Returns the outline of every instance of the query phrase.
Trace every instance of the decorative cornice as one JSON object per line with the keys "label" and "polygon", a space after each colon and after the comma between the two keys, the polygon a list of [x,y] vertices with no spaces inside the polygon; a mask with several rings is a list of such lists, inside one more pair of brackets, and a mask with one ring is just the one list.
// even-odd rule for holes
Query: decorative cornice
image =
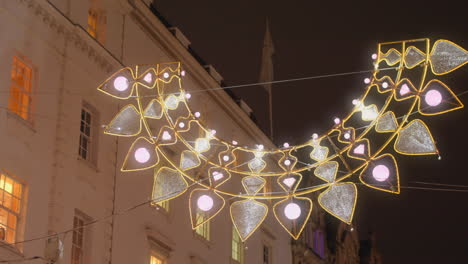
{"label": "decorative cornice", "polygon": [[25,5],[29,9],[31,13],[38,17],[51,31],[55,32],[58,36],[70,41],[74,44],[75,48],[86,54],[90,60],[94,62],[101,69],[108,74],[112,73],[122,66],[118,60],[112,56],[112,54],[103,47],[94,39],[90,36],[85,31],[80,25],[74,23],[65,16],[54,6],[50,2],[42,0],[19,0],[19,2]]}

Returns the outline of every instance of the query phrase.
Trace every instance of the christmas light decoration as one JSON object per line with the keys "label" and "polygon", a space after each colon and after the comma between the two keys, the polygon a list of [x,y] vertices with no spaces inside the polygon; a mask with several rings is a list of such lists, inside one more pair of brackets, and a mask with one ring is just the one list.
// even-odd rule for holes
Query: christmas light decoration
{"label": "christmas light decoration", "polygon": [[[365,79],[366,88],[362,96],[353,100],[352,110],[347,116],[333,119],[332,127],[320,136],[314,132],[311,139],[299,145],[284,144],[278,149],[266,149],[261,143],[251,148],[239,146],[237,140],[225,139],[202,122],[200,112],[193,111],[187,102],[192,96],[182,88],[182,78],[185,74],[180,63],[165,63],[151,66],[120,69],[97,89],[119,100],[134,101],[124,106],[105,128],[104,133],[116,136],[133,137],[138,136],[130,148],[122,166],[122,171],[135,171],[153,168],[160,163],[165,164],[154,172],[153,202],[156,203],[174,198],[186,192],[191,183],[198,185],[190,193],[189,209],[193,229],[212,219],[225,207],[225,197],[239,199],[230,205],[231,219],[240,237],[245,242],[263,222],[270,208],[260,200],[274,200],[272,210],[278,222],[295,240],[299,237],[311,214],[313,203],[309,196],[312,192],[322,191],[317,199],[323,209],[344,222],[351,224],[357,200],[357,189],[350,177],[357,175],[363,184],[374,189],[397,194],[400,190],[398,166],[395,157],[389,153],[391,145],[397,153],[407,155],[438,155],[437,146],[426,124],[420,119],[410,119],[415,114],[429,116],[446,113],[464,107],[459,98],[438,78],[468,63],[468,52],[450,41],[438,40],[431,46],[429,38],[378,44],[376,53],[372,55],[374,70],[373,74]],[[258,193],[265,185],[265,178],[277,179],[273,188],[282,190],[269,193]],[[244,190],[229,191],[221,186],[228,181],[241,182]],[[316,177],[321,183],[312,186],[301,180],[306,177]],[[376,135],[387,138],[381,143],[377,144],[372,140]],[[200,223],[195,217],[200,213],[204,214],[204,222]],[[382,68],[395,66],[391,73]],[[308,153],[301,156],[296,153]]]}

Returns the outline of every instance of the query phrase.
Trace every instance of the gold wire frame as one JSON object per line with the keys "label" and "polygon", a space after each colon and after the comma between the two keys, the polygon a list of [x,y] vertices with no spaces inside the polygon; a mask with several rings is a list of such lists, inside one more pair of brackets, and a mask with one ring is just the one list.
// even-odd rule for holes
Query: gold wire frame
{"label": "gold wire frame", "polygon": [[321,197],[330,190],[331,186],[326,190],[320,194],[319,193],[318,200],[318,201],[321,207],[330,214],[344,222],[348,224],[351,224],[353,218],[356,205],[357,201],[357,188],[355,184],[353,183],[348,182],[344,183],[337,183],[333,185],[339,186],[346,185],[350,184],[354,189],[355,196],[351,212],[349,219],[344,219],[339,216],[335,214],[328,208],[323,205],[321,201]]}
{"label": "gold wire frame", "polygon": [[[156,151],[185,181],[185,177],[199,186],[204,190],[211,189],[220,197],[224,195],[241,198],[246,200],[234,202],[233,205],[249,200],[264,207],[267,215],[268,208],[265,204],[255,201],[255,199],[279,199],[283,201],[291,197],[300,198],[311,193],[334,185],[347,184],[341,182],[355,174],[360,170],[365,170],[369,162],[382,152],[396,137],[394,148],[400,138],[400,132],[418,103],[418,108],[421,113],[420,91],[423,89],[430,64],[434,75],[433,63],[429,60],[435,48],[429,53],[430,43],[429,39],[417,39],[404,41],[379,43],[374,73],[368,86],[363,95],[359,98],[363,108],[356,107],[335,126],[319,137],[299,145],[269,150],[261,150],[234,145],[214,135],[208,136],[211,132],[202,121],[194,113],[189,106],[181,82],[181,64],[177,62],[164,64],[158,64],[154,67],[147,69],[140,75],[138,66],[134,69],[127,67],[114,74],[97,89],[118,99],[129,99],[133,94],[137,102],[138,108],[132,105],[135,111],[140,114],[140,131],[133,136],[140,134],[143,126],[147,136],[147,141],[159,145],[173,145],[178,142],[187,148],[184,152],[194,154],[199,162],[211,166],[222,169],[229,176],[220,184],[213,186],[213,181],[208,185],[202,182],[197,182],[181,168],[160,148],[156,147]],[[401,123],[396,122],[396,128],[389,131],[376,131],[380,133],[387,132],[389,137],[380,147],[376,149],[371,157],[361,158],[349,155],[353,148],[355,142],[365,141],[368,152],[370,143],[365,137],[376,125],[379,119],[385,114],[390,114],[396,120],[395,113],[387,108],[392,101],[408,100],[412,101]],[[335,171],[335,181],[319,186],[312,186],[298,191],[297,186],[302,177],[300,173],[341,158],[344,153],[349,157],[364,161],[361,165],[349,171],[337,180]],[[277,183],[287,192],[283,194],[266,194],[258,195],[258,191],[262,188],[265,183],[258,190],[244,194],[225,191],[217,188],[221,184],[231,179],[231,173],[247,178],[252,177],[258,178],[264,181],[263,177],[277,176]],[[144,115],[148,106],[144,107],[139,89],[149,89],[154,89],[157,97],[150,102],[158,102],[162,111],[160,118],[166,122],[159,131],[158,137],[154,137],[153,133],[146,119],[152,118]],[[207,151],[217,144],[224,146],[225,150],[218,153],[217,160],[206,157],[184,138],[181,133],[188,131],[194,127],[198,127],[207,137],[208,142],[215,140],[216,144],[209,144]],[[125,98],[113,95],[101,89],[106,83],[116,77],[121,71],[129,71],[132,77],[129,96]],[[398,84],[406,79],[401,79],[404,68],[411,69],[421,64],[422,70],[420,83],[416,86],[409,80],[414,92],[407,97],[401,99],[396,96]],[[370,107],[378,114],[375,118],[365,118],[364,114],[361,119],[370,123],[360,134],[356,134],[355,127],[345,125],[356,113],[361,112]],[[302,166],[296,167],[297,159],[291,152],[310,147],[313,149],[310,158],[316,162]],[[382,94],[391,91],[380,108],[373,104],[363,105],[370,91],[375,89]],[[322,139],[330,139],[333,132],[338,132],[338,142],[346,144],[330,155],[328,146],[321,146]],[[391,66],[396,65],[397,74],[394,79],[388,76],[377,78],[380,62],[385,62]],[[408,65],[406,58],[407,52],[411,49],[426,56],[424,60],[431,63],[418,62],[414,65]],[[247,153],[255,157],[247,164],[248,171],[239,166],[234,166],[238,161],[236,153]],[[266,155],[281,154],[281,158],[275,163],[282,170],[263,172],[267,166],[267,162],[271,162]],[[292,190],[288,190],[279,182],[288,175],[299,175]],[[187,116],[180,116],[173,119],[168,112],[182,107],[188,111]],[[460,105],[454,109],[424,115],[433,115],[455,110],[464,106],[449,88],[444,86]],[[179,86],[179,91],[172,94],[165,91],[165,85],[171,83]],[[161,136],[164,130],[171,132],[171,140],[167,142],[161,142]],[[426,47],[426,53],[412,45],[406,45],[421,41]],[[382,46],[401,44],[401,50],[392,48],[383,53]],[[313,152],[321,150],[324,158],[316,159],[312,156]],[[352,134],[350,139],[343,140],[343,132],[349,130]],[[352,211],[353,215],[357,198],[357,187],[353,184],[356,194]],[[252,161],[259,162],[260,166],[255,168],[250,165]],[[464,65],[464,63],[451,70],[437,75],[446,74]],[[263,218],[248,236],[252,234],[264,220]],[[178,127],[179,122],[186,122],[186,127]],[[282,163],[287,159],[291,160],[288,167]],[[242,238],[236,225],[234,225],[243,242],[249,237]],[[146,74],[151,74],[151,82],[145,79]],[[382,82],[387,82],[389,87],[383,88]],[[166,105],[168,99],[175,104]],[[419,153],[414,155],[422,155],[435,153]],[[388,57],[392,54],[400,59]],[[433,143],[432,134],[427,130]],[[229,156],[227,160],[223,160],[225,156]],[[247,187],[242,179],[243,187]],[[319,195],[319,204],[321,195],[326,191]],[[397,177],[399,187],[399,175]]]}
{"label": "gold wire frame", "polygon": [[285,225],[282,220],[278,215],[276,212],[276,208],[281,204],[290,201],[291,198],[287,198],[276,203],[273,207],[273,212],[275,217],[280,224],[294,240],[297,240],[300,236],[307,223],[309,219],[313,209],[313,205],[312,200],[306,197],[300,197],[292,196],[293,198],[298,200],[307,201],[310,205],[309,210],[307,210],[307,215],[304,220],[302,224],[300,225],[299,230],[295,236]]}
{"label": "gold wire frame", "polygon": [[395,170],[395,175],[397,186],[397,191],[394,191],[378,187],[367,183],[363,180],[363,176],[369,164],[369,163],[366,164],[359,176],[361,183],[368,187],[382,191],[387,192],[389,192],[395,194],[400,194],[400,187],[399,174],[398,165],[394,156],[390,154],[384,154],[380,156],[375,158],[375,160],[380,159],[384,157],[390,157],[394,164]]}

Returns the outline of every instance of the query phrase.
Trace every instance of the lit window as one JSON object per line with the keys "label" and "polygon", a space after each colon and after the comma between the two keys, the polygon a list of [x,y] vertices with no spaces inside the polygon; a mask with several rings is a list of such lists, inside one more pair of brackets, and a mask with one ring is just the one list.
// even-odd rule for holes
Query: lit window
{"label": "lit window", "polygon": [[97,11],[91,8],[88,12],[88,25],[87,30],[90,35],[95,38],[97,38],[97,35],[98,15]]}
{"label": "lit window", "polygon": [[[198,235],[206,240],[210,240],[210,223],[209,221],[199,226],[195,229],[196,234],[198,234]],[[205,212],[203,212],[197,211],[196,216],[196,220],[197,224],[202,222],[206,220],[207,217]]]}
{"label": "lit window", "polygon": [[161,258],[158,256],[156,256],[152,255],[150,260],[150,264],[164,264],[166,263],[163,258]]}
{"label": "lit window", "polygon": [[231,256],[232,254],[232,259],[238,263],[243,263],[243,253],[244,248],[241,240],[234,226],[232,228],[232,251]]}
{"label": "lit window", "polygon": [[11,74],[11,81],[9,103],[9,110],[15,113],[21,117],[25,120],[31,121],[32,119],[31,115],[32,93],[32,69],[17,57],[13,57],[13,62]]}
{"label": "lit window", "polygon": [[96,138],[94,126],[98,123],[96,122],[97,116],[96,111],[88,103],[83,103],[81,111],[80,132],[79,145],[79,149],[78,153],[80,158],[84,160],[88,161],[94,165],[96,165],[96,160],[95,151],[96,145],[95,136]]}
{"label": "lit window", "polygon": [[73,228],[74,228],[72,236],[72,245],[71,264],[80,264],[85,263],[84,259],[85,251],[85,241],[87,240],[84,227],[84,224],[90,221],[80,213],[77,212],[74,217],[73,224]]}
{"label": "lit window", "polygon": [[0,174],[0,240],[3,240],[9,243],[14,243],[16,240],[16,236],[17,226],[20,214],[21,205],[22,201],[22,185],[4,174]]}
{"label": "lit window", "polygon": [[102,0],[90,0],[90,7],[88,11],[87,24],[87,30],[88,34],[101,43],[104,43],[105,37],[105,30],[106,18],[105,11],[101,8],[102,4]]}
{"label": "lit window", "polygon": [[263,245],[263,264],[269,264],[273,263],[271,261],[271,250],[269,246],[265,245]]}

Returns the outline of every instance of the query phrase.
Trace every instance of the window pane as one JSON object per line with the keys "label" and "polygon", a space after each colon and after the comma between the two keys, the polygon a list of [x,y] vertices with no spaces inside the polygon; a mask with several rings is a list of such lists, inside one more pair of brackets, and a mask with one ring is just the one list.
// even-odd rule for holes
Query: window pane
{"label": "window pane", "polygon": [[12,199],[11,194],[5,192],[4,195],[3,205],[4,207],[10,209],[11,211],[12,207]]}
{"label": "window pane", "polygon": [[14,243],[15,233],[15,231],[11,229],[7,229],[6,241],[9,243]]}
{"label": "window pane", "polygon": [[3,226],[7,226],[7,216],[8,214],[6,210],[2,208],[0,208],[0,224]]}
{"label": "window pane", "polygon": [[17,183],[15,183],[14,186],[13,192],[14,196],[15,196],[19,198],[21,197],[22,189],[22,188],[21,184]]}
{"label": "window pane", "polygon": [[20,200],[17,198],[13,197],[12,200],[11,210],[15,212],[16,213],[20,213]]}
{"label": "window pane", "polygon": [[8,227],[13,228],[11,229],[16,229],[17,219],[15,215],[11,213],[9,213],[8,216]]}
{"label": "window pane", "polygon": [[13,180],[7,177],[6,177],[4,190],[9,193],[12,193],[13,191]]}

